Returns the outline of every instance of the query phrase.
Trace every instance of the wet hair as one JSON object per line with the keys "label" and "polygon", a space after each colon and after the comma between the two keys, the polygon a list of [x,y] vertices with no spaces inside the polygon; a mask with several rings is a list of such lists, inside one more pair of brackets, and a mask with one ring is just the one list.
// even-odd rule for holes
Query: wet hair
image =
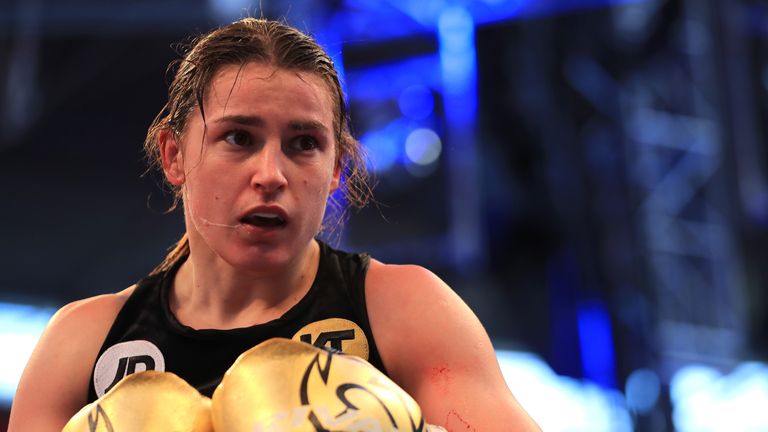
{"label": "wet hair", "polygon": [[[162,165],[158,140],[162,133],[171,132],[179,142],[191,115],[198,107],[205,121],[204,99],[213,78],[222,67],[234,65],[242,66],[251,61],[289,70],[313,73],[319,76],[327,84],[334,107],[334,127],[336,162],[341,167],[342,179],[339,191],[347,205],[360,208],[366,205],[371,196],[363,150],[359,142],[351,136],[344,97],[338,74],[330,57],[314,39],[298,30],[281,22],[254,18],[246,18],[216,29],[195,39],[182,58],[171,63],[168,71],[176,70],[169,88],[169,99],[150,126],[144,144],[145,152],[151,166],[159,169]],[[186,232],[153,273],[166,270],[190,251]],[[335,199],[332,194],[326,214],[335,215],[335,225],[340,223],[346,207]],[[176,207],[181,198],[181,188],[167,183],[174,193],[175,200],[171,209]],[[327,217],[323,225],[327,228]]]}

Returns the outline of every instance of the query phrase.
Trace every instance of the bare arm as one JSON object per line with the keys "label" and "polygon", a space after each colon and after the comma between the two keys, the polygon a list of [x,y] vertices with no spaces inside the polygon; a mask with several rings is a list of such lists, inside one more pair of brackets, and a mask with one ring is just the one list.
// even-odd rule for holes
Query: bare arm
{"label": "bare arm", "polygon": [[55,314],[44,331],[24,370],[13,401],[8,432],[35,432],[60,431],[68,420],[81,408],[86,405],[91,371],[100,347],[116,315],[132,288],[117,294],[105,295],[79,301],[66,305]]}
{"label": "bare arm", "polygon": [[502,375],[489,338],[478,319],[463,301],[443,282],[429,271],[417,266],[392,266],[373,261],[366,282],[366,301],[375,340],[385,366],[391,377],[418,401],[428,423],[444,426],[449,431],[539,431],[539,428],[518,403],[509,390]]}

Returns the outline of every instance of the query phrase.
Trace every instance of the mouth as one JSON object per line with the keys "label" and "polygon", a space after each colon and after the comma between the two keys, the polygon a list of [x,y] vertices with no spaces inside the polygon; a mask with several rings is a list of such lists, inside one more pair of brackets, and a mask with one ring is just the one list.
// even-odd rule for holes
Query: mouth
{"label": "mouth", "polygon": [[248,214],[239,220],[241,223],[262,228],[272,228],[284,226],[286,223],[285,217],[275,212],[261,211],[257,211]]}

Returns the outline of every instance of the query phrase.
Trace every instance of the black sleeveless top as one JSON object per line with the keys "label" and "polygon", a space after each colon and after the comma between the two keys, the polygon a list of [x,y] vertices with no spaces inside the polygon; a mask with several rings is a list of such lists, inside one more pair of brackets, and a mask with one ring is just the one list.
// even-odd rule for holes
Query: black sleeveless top
{"label": "black sleeveless top", "polygon": [[146,277],[140,281],[118,314],[101,348],[92,372],[89,390],[89,403],[101,396],[126,375],[137,371],[154,370],[171,372],[181,377],[205,395],[210,397],[226,371],[239,355],[263,341],[273,337],[289,338],[332,348],[364,358],[380,370],[386,373],[372,336],[366,308],[364,282],[370,259],[367,254],[352,254],[336,250],[320,241],[320,259],[316,277],[308,293],[280,318],[250,327],[227,330],[208,329],[196,330],[178,322],[169,307],[169,291],[175,274],[184,258],[167,271]]}

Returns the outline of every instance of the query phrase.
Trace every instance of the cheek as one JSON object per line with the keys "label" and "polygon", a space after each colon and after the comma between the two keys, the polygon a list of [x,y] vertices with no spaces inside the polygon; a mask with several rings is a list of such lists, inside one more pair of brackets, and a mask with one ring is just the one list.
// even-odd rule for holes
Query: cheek
{"label": "cheek", "polygon": [[303,180],[304,187],[315,201],[323,201],[324,194],[327,192],[323,186],[322,181],[312,181],[308,179]]}
{"label": "cheek", "polygon": [[228,191],[234,188],[225,182],[221,176],[210,176],[198,167],[188,179],[187,190],[188,196],[198,208],[200,212],[204,209],[211,211],[215,208],[232,204],[234,197]]}
{"label": "cheek", "polygon": [[311,173],[306,173],[309,174],[302,177],[302,185],[306,190],[310,190],[314,193],[321,195],[329,193],[331,182],[333,178],[333,171],[329,166],[324,163],[323,164],[319,164],[314,167]]}
{"label": "cheek", "polygon": [[328,184],[325,180],[314,180],[306,178],[302,180],[302,186],[307,193],[308,197],[314,205],[316,207],[322,212],[324,212],[330,192]]}

